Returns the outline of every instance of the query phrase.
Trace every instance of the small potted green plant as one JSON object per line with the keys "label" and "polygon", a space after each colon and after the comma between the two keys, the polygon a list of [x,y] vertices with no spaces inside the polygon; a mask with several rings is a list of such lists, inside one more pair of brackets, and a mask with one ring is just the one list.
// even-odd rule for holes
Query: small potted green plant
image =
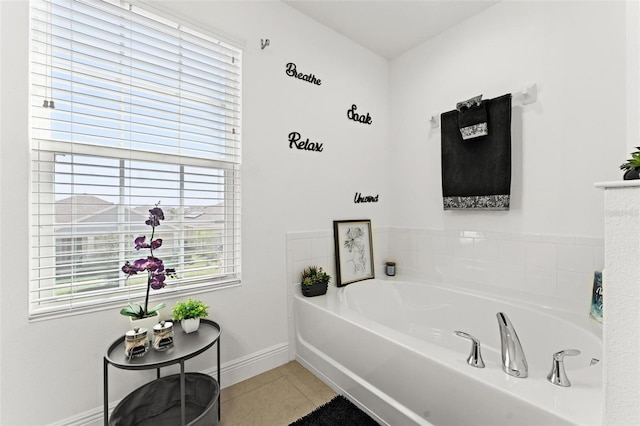
{"label": "small potted green plant", "polygon": [[198,330],[200,322],[200,318],[208,317],[208,306],[202,301],[189,298],[188,301],[178,301],[172,309],[173,317],[174,321],[180,321],[183,329],[187,334]]}
{"label": "small potted green plant", "polygon": [[327,273],[323,271],[322,267],[313,266],[309,266],[302,271],[302,276],[301,287],[303,295],[309,297],[321,295],[325,294],[327,292],[328,284],[331,278]]}
{"label": "small potted green plant", "polygon": [[[636,151],[631,154],[632,158],[628,159],[626,162],[619,166],[621,170],[625,170],[625,173],[622,179],[627,180],[640,179],[640,151]],[[636,147],[636,149],[640,150],[640,147]]]}

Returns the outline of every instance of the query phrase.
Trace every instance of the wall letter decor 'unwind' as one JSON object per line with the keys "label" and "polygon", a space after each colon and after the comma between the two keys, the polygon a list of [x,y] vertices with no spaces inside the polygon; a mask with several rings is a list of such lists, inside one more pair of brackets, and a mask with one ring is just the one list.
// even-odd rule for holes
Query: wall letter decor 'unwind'
{"label": "wall letter decor 'unwind'", "polygon": [[296,132],[290,132],[288,138],[290,143],[289,146],[291,149],[296,148],[300,150],[304,150],[322,152],[323,150],[323,144],[315,142],[309,142],[308,138],[302,142],[300,133]]}
{"label": "wall letter decor 'unwind'", "polygon": [[314,74],[308,74],[298,73],[296,67],[295,63],[289,62],[286,66],[286,73],[288,76],[303,80],[317,85],[321,85],[321,79],[316,78]]}
{"label": "wall letter decor 'unwind'", "polygon": [[379,193],[375,196],[362,196],[361,192],[356,192],[354,199],[354,203],[377,203],[379,199]]}
{"label": "wall letter decor 'unwind'", "polygon": [[349,119],[365,124],[372,124],[372,118],[371,118],[369,113],[367,113],[365,117],[365,115],[361,115],[355,112],[357,109],[357,105],[353,104],[350,110],[347,111],[347,115]]}

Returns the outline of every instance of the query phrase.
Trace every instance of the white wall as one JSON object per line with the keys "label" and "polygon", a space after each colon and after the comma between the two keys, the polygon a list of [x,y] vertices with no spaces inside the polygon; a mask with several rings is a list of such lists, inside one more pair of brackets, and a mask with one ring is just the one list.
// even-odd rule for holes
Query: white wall
{"label": "white wall", "polygon": [[[286,297],[286,231],[331,230],[333,220],[370,218],[376,226],[388,225],[388,62],[316,23],[281,2],[198,2],[176,1],[151,3],[204,26],[209,26],[246,43],[243,58],[243,149],[242,180],[243,286],[203,294],[202,298],[211,306],[211,317],[223,326],[222,353],[223,387],[289,360]],[[2,425],[85,424],[95,421],[102,403],[102,357],[107,344],[127,329],[117,307],[101,312],[39,322],[27,321],[29,264],[28,223],[29,212],[28,67],[28,2],[1,1],[0,5],[2,33],[0,167],[0,233],[2,292],[0,302]],[[112,402],[154,376],[154,372],[126,372],[110,369],[111,398]],[[322,154],[290,149],[287,136],[292,130],[324,145]],[[300,71],[313,73],[323,81],[320,87],[286,76],[285,64],[295,61]],[[373,126],[348,121],[346,113],[353,103],[373,117]],[[354,192],[381,196],[378,204],[353,204]],[[187,362],[187,368],[210,370],[214,364],[213,356]],[[270,47],[260,50],[260,38],[270,38]]]}
{"label": "white wall", "polygon": [[[2,72],[2,66],[3,58],[0,54],[0,94],[2,94],[3,84],[3,79],[1,78]],[[2,388],[0,385],[0,424],[2,424]],[[0,274],[0,300],[3,300],[2,293],[3,282]],[[2,352],[0,349],[0,377],[2,377]],[[0,48],[4,47],[3,46],[2,41],[4,34],[0,28]],[[2,315],[0,315],[0,340],[2,335],[1,333],[2,327]],[[0,100],[0,117],[3,117],[2,112],[3,105]],[[2,158],[2,152],[3,148],[0,142],[0,158]],[[2,185],[0,185],[0,200],[2,200]],[[2,9],[0,6],[0,22],[2,22]],[[2,256],[0,256],[0,270],[2,270]],[[0,226],[0,241],[2,241],[2,229]],[[2,165],[0,161],[0,177],[2,174]],[[0,223],[2,223],[2,214],[0,208]],[[1,131],[2,123],[2,119],[0,118],[0,133]],[[0,138],[1,141],[1,135]]]}
{"label": "white wall", "polygon": [[[626,55],[625,2],[573,2],[503,1],[392,61],[390,71],[393,198],[392,225],[453,230],[457,229],[519,233],[603,237],[602,194],[592,187],[595,181],[622,179],[618,165],[626,158]],[[538,99],[536,103],[513,109],[512,128],[512,204],[510,212],[443,212],[441,198],[440,129],[430,129],[428,118],[453,109],[456,102],[480,94],[488,98],[522,90],[525,85],[534,82],[538,85]]]}
{"label": "white wall", "polygon": [[626,1],[626,16],[627,42],[626,46],[627,78],[627,153],[636,152],[640,139],[640,121],[638,118],[640,115],[640,25],[637,24],[640,20],[640,2],[636,1]]}

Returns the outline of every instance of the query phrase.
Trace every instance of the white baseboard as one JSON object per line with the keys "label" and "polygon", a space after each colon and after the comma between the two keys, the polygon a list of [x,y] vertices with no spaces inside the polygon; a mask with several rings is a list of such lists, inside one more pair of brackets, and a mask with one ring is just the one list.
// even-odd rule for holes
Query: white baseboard
{"label": "white baseboard", "polygon": [[[48,426],[102,426],[104,421],[102,405],[101,407],[86,411],[73,416],[51,424]],[[119,401],[115,401],[109,405],[109,413],[113,410]]]}
{"label": "white baseboard", "polygon": [[[289,346],[286,342],[254,353],[250,355],[225,363],[221,367],[221,376],[222,388],[227,387],[269,370],[285,364],[289,361]],[[214,368],[203,373],[216,376],[216,369]]]}
{"label": "white baseboard", "polygon": [[[285,364],[289,361],[289,346],[286,342],[225,363],[221,364],[221,382],[223,388],[227,387],[269,370]],[[99,426],[103,425],[103,407],[101,406],[50,424],[47,426]],[[202,371],[202,373],[217,377],[216,367],[208,370]],[[115,407],[119,401],[110,402],[109,411],[111,412]]]}

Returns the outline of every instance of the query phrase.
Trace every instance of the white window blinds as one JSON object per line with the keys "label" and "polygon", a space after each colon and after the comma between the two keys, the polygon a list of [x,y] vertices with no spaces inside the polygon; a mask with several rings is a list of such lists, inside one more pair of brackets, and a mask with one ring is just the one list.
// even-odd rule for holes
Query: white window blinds
{"label": "white window blinds", "polygon": [[32,316],[86,308],[114,300],[137,299],[147,288],[145,279],[127,278],[120,268],[125,263],[148,255],[135,250],[134,238],[145,234],[149,239],[152,228],[145,225],[149,209],[159,202],[166,218],[155,232],[164,242],[154,253],[167,267],[177,269],[178,279],[167,279],[165,288],[157,292],[179,291],[238,281],[240,276],[240,104],[241,50],[233,44],[123,2],[58,0],[32,2],[32,96],[32,264],[30,310]]}

